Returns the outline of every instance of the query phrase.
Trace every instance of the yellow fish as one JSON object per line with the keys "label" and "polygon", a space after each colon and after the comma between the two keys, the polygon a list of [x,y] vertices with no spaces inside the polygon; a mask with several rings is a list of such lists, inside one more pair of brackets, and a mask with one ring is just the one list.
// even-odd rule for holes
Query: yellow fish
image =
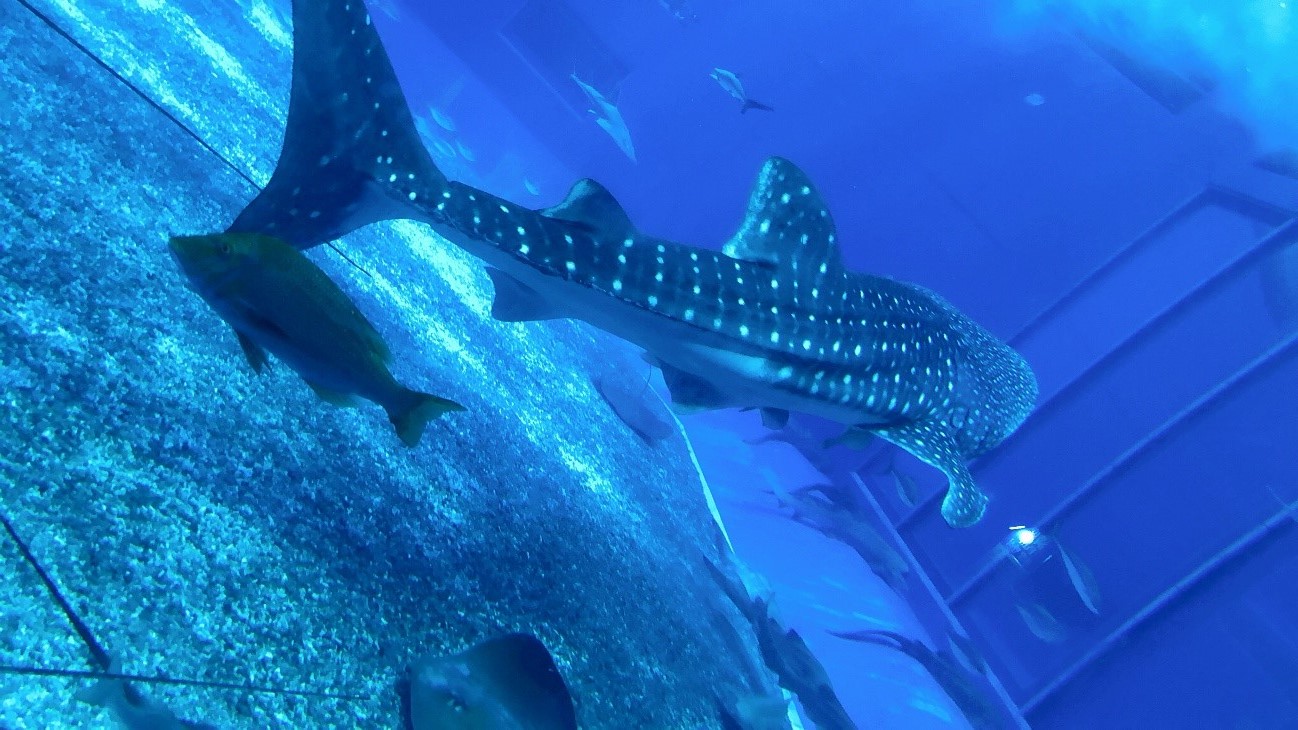
{"label": "yellow fish", "polygon": [[246,358],[258,373],[267,365],[267,351],[292,368],[326,401],[340,405],[350,405],[354,394],[383,406],[404,445],[416,446],[428,421],[447,412],[465,410],[459,403],[404,387],[387,370],[392,356],[381,336],[347,296],[319,267],[285,241],[261,234],[227,233],[212,235],[171,237],[170,250],[195,291],[234,329]]}

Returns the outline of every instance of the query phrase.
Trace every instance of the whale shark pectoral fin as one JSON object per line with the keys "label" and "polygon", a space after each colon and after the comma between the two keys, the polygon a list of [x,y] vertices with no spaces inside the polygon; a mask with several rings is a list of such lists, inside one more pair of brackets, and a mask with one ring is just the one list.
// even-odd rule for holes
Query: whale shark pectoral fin
{"label": "whale shark pectoral fin", "polygon": [[660,362],[656,365],[661,369],[664,381],[671,395],[673,409],[682,413],[689,413],[736,406],[712,383],[701,377]]}
{"label": "whale shark pectoral fin", "polygon": [[564,316],[554,305],[540,294],[503,271],[488,267],[487,272],[493,283],[495,291],[491,313],[493,318],[502,322],[517,322],[540,321],[560,318]]}
{"label": "whale shark pectoral fin", "polygon": [[942,471],[948,477],[948,489],[941,508],[942,517],[951,527],[970,527],[983,517],[988,500],[987,496],[979,490],[952,435],[946,431],[935,427],[930,421],[924,420],[901,425],[874,429],[878,435],[904,449],[922,461]]}

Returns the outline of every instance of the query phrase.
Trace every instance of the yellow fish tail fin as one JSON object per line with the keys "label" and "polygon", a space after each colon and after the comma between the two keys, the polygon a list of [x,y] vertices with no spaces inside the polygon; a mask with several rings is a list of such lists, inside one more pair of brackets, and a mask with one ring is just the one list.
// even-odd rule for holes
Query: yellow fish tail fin
{"label": "yellow fish tail fin", "polygon": [[389,418],[402,442],[409,447],[417,445],[427,424],[445,413],[466,410],[463,406],[454,401],[429,394],[407,389],[403,389],[398,398],[387,407]]}

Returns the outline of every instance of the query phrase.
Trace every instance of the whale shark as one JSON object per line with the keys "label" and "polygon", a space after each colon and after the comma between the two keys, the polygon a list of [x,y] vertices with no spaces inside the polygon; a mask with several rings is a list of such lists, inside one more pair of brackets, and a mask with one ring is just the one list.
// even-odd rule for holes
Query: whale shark
{"label": "whale shark", "polygon": [[841,260],[838,233],[824,199],[806,174],[789,160],[774,156],[762,165],[737,232],[717,250],[668,240],[639,231],[610,192],[592,179],[577,180],[562,203],[536,210],[449,179],[439,170],[423,146],[379,35],[362,0],[293,0],[294,52],[289,109],[281,156],[270,181],[237,217],[229,231],[272,235],[304,250],[377,221],[406,218],[421,222],[484,262],[495,287],[492,316],[506,322],[576,318],[639,346],[661,370],[675,406],[685,410],[755,406],[772,415],[795,411],[820,416],[890,441],[946,474],[949,487],[940,511],[950,526],[971,526],[983,515],[987,499],[977,486],[965,462],[997,445],[1020,425],[1034,405],[1038,385],[1025,359],[936,293],[915,284],[848,270]]}

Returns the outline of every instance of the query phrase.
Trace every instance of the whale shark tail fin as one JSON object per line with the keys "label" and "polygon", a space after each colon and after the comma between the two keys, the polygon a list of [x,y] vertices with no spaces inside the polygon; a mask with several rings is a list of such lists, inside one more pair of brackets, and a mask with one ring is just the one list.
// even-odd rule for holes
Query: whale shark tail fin
{"label": "whale shark tail fin", "polygon": [[303,250],[329,241],[370,223],[397,218],[429,219],[430,202],[446,188],[447,181],[424,148],[389,58],[362,0],[293,0],[293,65],[289,111],[281,154],[270,182],[236,219],[229,230],[274,235]]}

